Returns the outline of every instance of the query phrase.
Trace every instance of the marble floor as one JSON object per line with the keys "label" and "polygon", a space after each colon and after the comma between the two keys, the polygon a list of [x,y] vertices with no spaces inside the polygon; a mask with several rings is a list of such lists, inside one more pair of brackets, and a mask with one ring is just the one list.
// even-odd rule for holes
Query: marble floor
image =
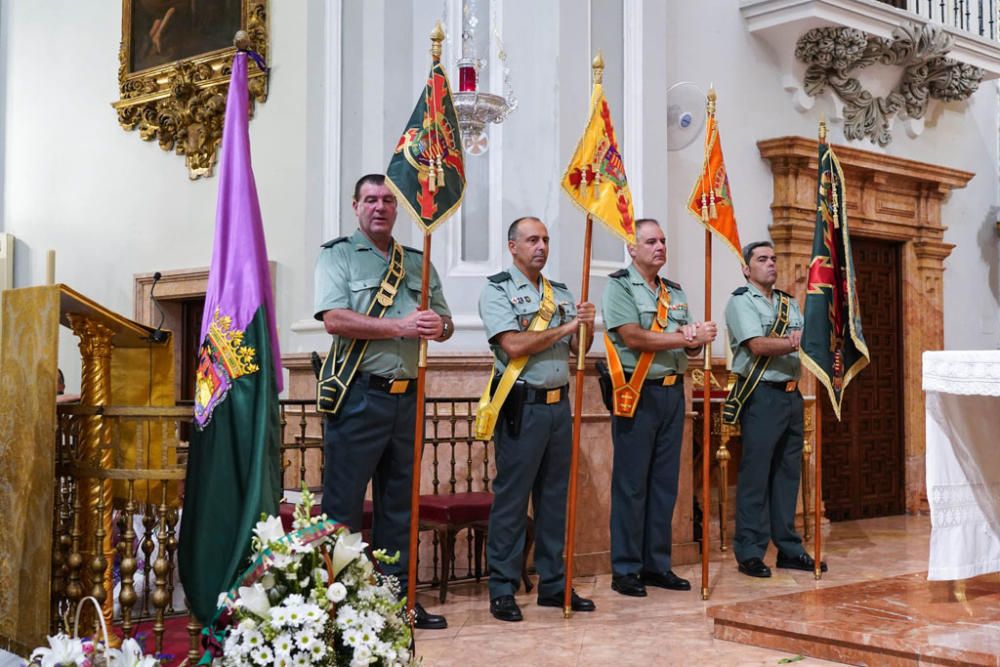
{"label": "marble floor", "polygon": [[[428,610],[448,615],[449,628],[442,631],[417,631],[417,651],[426,667],[494,665],[517,666],[626,665],[775,665],[790,662],[796,665],[832,665],[838,663],[799,656],[791,653],[713,638],[713,621],[708,611],[711,607],[889,578],[926,571],[930,526],[928,517],[901,516],[831,524],[824,534],[824,557],[831,570],[818,582],[811,573],[776,569],[771,579],[755,579],[739,574],[731,553],[714,553],[710,581],[711,597],[706,601],[700,600],[700,564],[675,567],[675,572],[692,581],[692,592],[676,592],[650,588],[648,598],[628,598],[610,590],[610,575],[576,579],[576,591],[595,600],[598,608],[594,614],[577,613],[570,619],[563,619],[560,609],[536,607],[533,594],[520,593],[517,598],[526,619],[519,623],[502,623],[492,618],[488,610],[488,593],[484,582],[451,586],[446,604],[439,605],[434,591],[420,593],[420,600]],[[772,550],[764,560],[773,566],[775,556]]]}

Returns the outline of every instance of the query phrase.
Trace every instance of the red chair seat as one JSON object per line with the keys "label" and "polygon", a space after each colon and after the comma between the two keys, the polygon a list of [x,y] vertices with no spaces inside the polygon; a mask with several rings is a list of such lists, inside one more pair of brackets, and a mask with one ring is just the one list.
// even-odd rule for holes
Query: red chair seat
{"label": "red chair seat", "polygon": [[459,525],[488,520],[494,494],[487,492],[464,492],[455,494],[420,495],[420,519],[433,522]]}
{"label": "red chair seat", "polygon": [[[279,509],[279,515],[284,529],[287,533],[292,529],[292,525],[294,518],[295,505],[290,503],[281,503]],[[363,506],[362,531],[370,530],[372,525],[373,505],[372,500],[365,500]],[[317,516],[322,513],[321,506],[317,504],[311,507],[311,516]]]}

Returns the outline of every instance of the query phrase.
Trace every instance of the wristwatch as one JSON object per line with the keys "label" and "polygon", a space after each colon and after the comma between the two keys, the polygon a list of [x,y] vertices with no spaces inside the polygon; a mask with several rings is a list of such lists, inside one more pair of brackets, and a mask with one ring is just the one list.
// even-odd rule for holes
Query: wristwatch
{"label": "wristwatch", "polygon": [[452,325],[451,320],[443,319],[442,324],[442,338],[449,338],[452,332]]}

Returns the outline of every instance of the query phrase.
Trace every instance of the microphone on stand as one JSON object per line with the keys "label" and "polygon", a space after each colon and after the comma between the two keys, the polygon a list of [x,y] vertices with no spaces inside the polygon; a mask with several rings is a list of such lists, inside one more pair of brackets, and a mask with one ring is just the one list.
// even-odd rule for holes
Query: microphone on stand
{"label": "microphone on stand", "polygon": [[164,311],[157,300],[154,295],[155,288],[157,284],[162,277],[161,273],[158,271],[153,274],[153,281],[150,292],[150,298],[160,315],[159,321],[154,331],[149,334],[149,341],[156,343],[165,343],[169,334],[162,329],[165,317]]}

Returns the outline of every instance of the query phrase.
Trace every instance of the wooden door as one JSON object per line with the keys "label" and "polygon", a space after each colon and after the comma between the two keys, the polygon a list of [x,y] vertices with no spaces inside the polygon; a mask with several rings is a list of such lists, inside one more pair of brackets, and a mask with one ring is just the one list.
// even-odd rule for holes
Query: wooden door
{"label": "wooden door", "polygon": [[871,356],[871,363],[848,386],[842,406],[843,421],[838,423],[827,401],[824,405],[822,430],[823,497],[830,521],[858,519],[904,513],[905,509],[904,444],[902,405],[902,329],[900,245],[888,242],[855,237],[852,242],[863,331]]}

